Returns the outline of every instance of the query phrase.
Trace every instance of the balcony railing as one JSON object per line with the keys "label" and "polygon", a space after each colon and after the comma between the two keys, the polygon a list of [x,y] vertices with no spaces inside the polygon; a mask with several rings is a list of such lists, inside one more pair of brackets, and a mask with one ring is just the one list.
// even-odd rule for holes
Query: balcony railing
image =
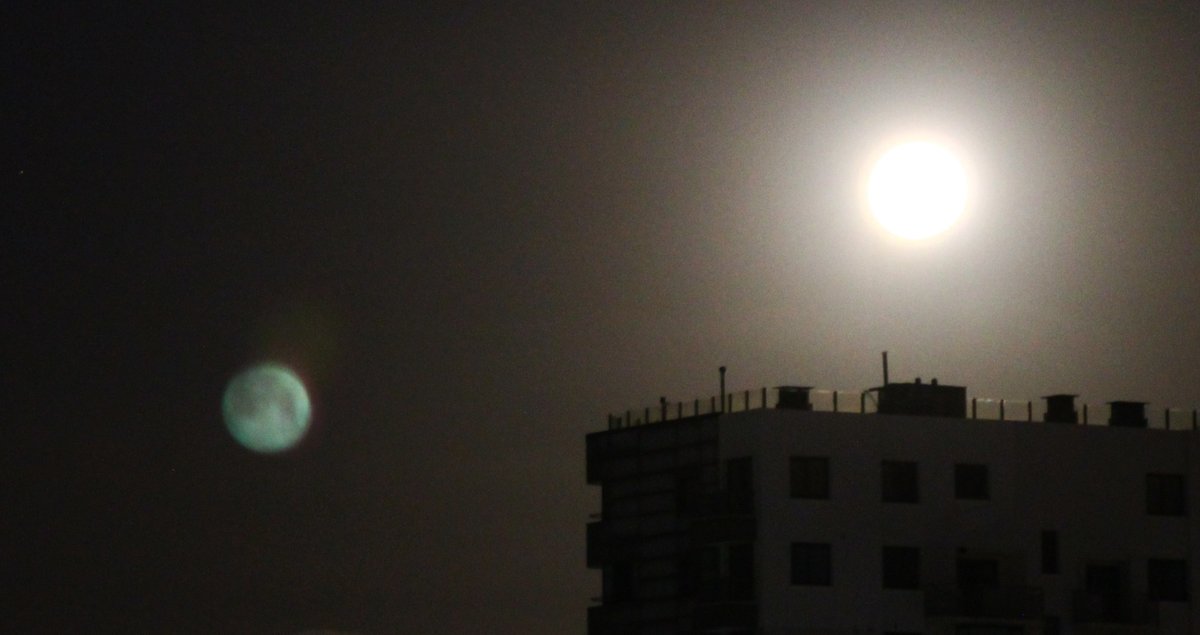
{"label": "balcony railing", "polygon": [[[607,429],[612,430],[724,413],[735,413],[776,407],[779,400],[779,388],[762,388],[728,392],[723,400],[719,395],[685,401],[670,401],[663,397],[657,405],[608,414]],[[1045,405],[1037,400],[972,397],[967,400],[967,419],[1041,422],[1045,415]],[[822,389],[813,389],[808,392],[812,411],[842,413],[873,413],[877,411],[876,394],[871,391],[857,391]],[[1200,410],[1168,407],[1156,409],[1146,406],[1147,428],[1174,431],[1200,429]],[[1110,405],[1081,403],[1076,406],[1080,425],[1107,426],[1110,415]]]}
{"label": "balcony railing", "polygon": [[931,586],[925,589],[925,613],[931,617],[957,617],[986,618],[1015,621],[1040,619],[1044,611],[1044,601],[1041,589],[1027,586],[1006,586],[967,588],[961,588],[952,585]]}
{"label": "balcony railing", "polygon": [[1145,598],[1128,595],[1109,597],[1077,590],[1073,595],[1073,615],[1075,622],[1082,624],[1152,625],[1158,623],[1158,605]]}
{"label": "balcony railing", "polygon": [[693,625],[696,630],[707,630],[732,629],[747,630],[755,628],[758,622],[758,615],[757,604],[752,601],[726,601],[713,603],[701,603],[696,606],[693,616]]}

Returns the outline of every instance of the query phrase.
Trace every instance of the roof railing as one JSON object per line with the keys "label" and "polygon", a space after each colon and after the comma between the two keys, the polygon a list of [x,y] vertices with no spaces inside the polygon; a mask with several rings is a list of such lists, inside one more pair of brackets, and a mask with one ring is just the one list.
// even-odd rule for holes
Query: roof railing
{"label": "roof railing", "polygon": [[[728,392],[723,400],[719,395],[683,401],[671,401],[662,396],[657,405],[610,414],[608,418],[608,429],[613,430],[699,417],[776,408],[779,401],[780,388],[763,387]],[[967,407],[967,418],[975,420],[1043,422],[1047,408],[1039,400],[969,397]],[[877,412],[876,394],[872,391],[854,391],[816,388],[807,390],[812,411],[837,413],[868,414]],[[1156,410],[1147,408],[1147,429],[1181,431],[1198,429],[1198,409],[1168,407]],[[1078,425],[1108,427],[1111,414],[1111,405],[1080,403],[1077,407]]]}

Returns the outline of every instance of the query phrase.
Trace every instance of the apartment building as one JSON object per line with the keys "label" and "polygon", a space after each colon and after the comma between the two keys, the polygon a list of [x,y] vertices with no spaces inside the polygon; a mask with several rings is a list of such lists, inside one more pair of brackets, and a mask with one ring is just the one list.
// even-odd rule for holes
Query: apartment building
{"label": "apartment building", "polygon": [[590,635],[694,633],[777,635],[1187,634],[1200,632],[1196,598],[1200,459],[1194,415],[1151,426],[1143,403],[1110,401],[1105,418],[1081,416],[1073,395],[1051,395],[1038,404],[1013,404],[998,418],[982,418],[963,387],[917,381],[883,385],[814,407],[811,388],[796,386],[719,396],[719,401],[670,404],[610,418],[608,429],[587,435],[587,481],[601,487],[601,511],[587,527],[587,565],[602,572],[602,593],[588,614]]}

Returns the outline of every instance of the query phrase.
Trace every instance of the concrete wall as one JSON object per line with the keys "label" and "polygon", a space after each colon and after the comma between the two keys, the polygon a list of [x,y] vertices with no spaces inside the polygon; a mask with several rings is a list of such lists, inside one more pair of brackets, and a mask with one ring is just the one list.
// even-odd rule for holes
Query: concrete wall
{"label": "concrete wall", "polygon": [[[1200,471],[1196,433],[1055,424],[776,410],[761,410],[722,416],[719,429],[721,457],[753,456],[758,521],[757,580],[762,634],[777,635],[817,632],[876,633],[891,631],[933,632],[925,620],[923,591],[881,589],[881,554],[884,544],[921,547],[921,586],[954,585],[958,550],[1001,559],[1001,584],[1036,586],[1044,590],[1046,614],[1061,617],[1064,633],[1071,633],[1072,594],[1083,587],[1085,562],[1104,560],[1128,562],[1132,594],[1146,596],[1146,560],[1151,557],[1188,559],[1192,603],[1160,603],[1163,633],[1191,633],[1196,620],[1197,545],[1196,514],[1200,512]],[[790,586],[790,543],[799,541],[832,543],[834,583],[829,588]],[[1148,471],[1188,474],[1189,517],[1152,517],[1146,514],[1145,482]],[[789,499],[789,457],[793,455],[830,456],[831,500]],[[920,503],[881,503],[880,463],[892,459],[919,463]],[[976,463],[989,465],[990,501],[955,500],[954,464]],[[1058,531],[1060,574],[1041,574],[1041,531]]]}

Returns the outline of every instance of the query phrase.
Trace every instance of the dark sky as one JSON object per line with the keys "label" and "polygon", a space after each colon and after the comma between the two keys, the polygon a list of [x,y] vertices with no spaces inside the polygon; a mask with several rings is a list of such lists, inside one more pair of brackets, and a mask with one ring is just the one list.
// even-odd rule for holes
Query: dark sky
{"label": "dark sky", "polygon": [[[285,633],[318,627],[372,633],[581,633],[599,579],[584,568],[584,526],[599,500],[584,482],[583,439],[610,411],[714,394],[721,363],[733,389],[792,383],[856,390],[879,383],[878,351],[891,350],[892,377],[936,376],[982,397],[1028,398],[1073,391],[1092,403],[1128,398],[1190,408],[1200,400],[1200,14],[1193,4],[803,3],[563,3],[483,8],[471,3],[395,8],[297,2],[259,8],[6,5],[0,12],[3,113],[4,296],[3,567],[10,586],[0,630]],[[917,130],[952,141],[978,179],[970,211],[948,234],[918,245],[886,238],[861,207],[861,177],[882,143]],[[269,458],[240,449],[225,432],[218,403],[225,383],[239,369],[264,358],[291,363],[306,379],[315,401],[315,429],[295,452]]]}

